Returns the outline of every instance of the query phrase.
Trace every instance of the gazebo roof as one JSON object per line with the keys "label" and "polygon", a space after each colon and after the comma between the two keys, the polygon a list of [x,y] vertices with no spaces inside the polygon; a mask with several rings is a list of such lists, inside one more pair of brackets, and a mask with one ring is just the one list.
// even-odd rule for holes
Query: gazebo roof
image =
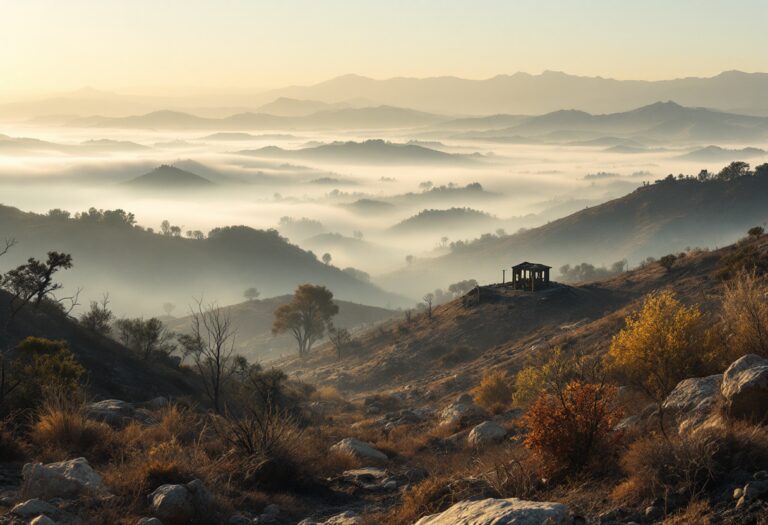
{"label": "gazebo roof", "polygon": [[511,267],[515,270],[519,270],[539,271],[548,270],[552,267],[542,264],[538,263],[531,263],[526,261]]}

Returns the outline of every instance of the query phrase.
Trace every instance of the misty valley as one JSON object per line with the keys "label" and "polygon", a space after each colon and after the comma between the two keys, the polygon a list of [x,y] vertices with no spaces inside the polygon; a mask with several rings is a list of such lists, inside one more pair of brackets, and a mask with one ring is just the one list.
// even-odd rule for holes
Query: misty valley
{"label": "misty valley", "polygon": [[704,2],[515,1],[377,3],[347,0],[272,2],[8,0],[0,21],[0,525],[768,525],[768,74],[767,5],[760,1]]}

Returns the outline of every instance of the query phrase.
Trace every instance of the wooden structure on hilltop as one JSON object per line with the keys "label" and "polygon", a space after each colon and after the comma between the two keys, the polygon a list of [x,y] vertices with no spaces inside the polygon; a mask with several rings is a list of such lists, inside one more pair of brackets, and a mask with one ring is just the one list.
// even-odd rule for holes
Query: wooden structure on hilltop
{"label": "wooden structure on hilltop", "polygon": [[550,283],[550,271],[551,267],[540,263],[531,263],[526,261],[512,267],[512,279],[508,285],[516,289],[534,291],[538,289],[542,289],[548,287]]}

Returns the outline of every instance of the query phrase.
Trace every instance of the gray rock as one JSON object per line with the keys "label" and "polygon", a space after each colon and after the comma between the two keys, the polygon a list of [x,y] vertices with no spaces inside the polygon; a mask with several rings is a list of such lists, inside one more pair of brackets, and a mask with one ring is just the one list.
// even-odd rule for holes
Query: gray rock
{"label": "gray rock", "polygon": [[191,521],[194,516],[194,508],[191,494],[184,485],[175,485],[167,484],[159,487],[149,496],[150,502],[150,507],[152,514],[166,525],[184,525]]}
{"label": "gray rock", "polygon": [[23,480],[22,491],[26,497],[44,499],[77,497],[86,494],[101,496],[105,496],[109,494],[107,489],[100,475],[91,468],[86,459],[81,457],[71,460],[48,464],[36,463],[29,463],[23,466],[22,473]]}
{"label": "gray rock", "polygon": [[39,499],[31,499],[13,506],[10,513],[23,518],[29,518],[43,514],[54,516],[58,513],[58,509],[54,506],[47,502]]}
{"label": "gray rock", "polygon": [[679,431],[685,433],[692,431],[706,422],[713,414],[721,399],[720,388],[723,378],[722,374],[712,375],[712,376],[697,378],[689,378],[678,383],[674,389],[666,399],[663,405],[666,423],[673,422]]}
{"label": "gray rock", "polygon": [[723,375],[721,390],[722,394],[725,399],[727,412],[731,417],[756,421],[763,421],[768,415],[768,360],[755,354],[749,354],[740,358],[730,365]]}
{"label": "gray rock", "polygon": [[424,517],[417,521],[415,525],[455,525],[459,524],[484,525],[570,525],[572,521],[567,507],[559,503],[525,501],[516,498],[504,499],[496,499],[491,498],[477,501],[463,501],[454,505],[442,513]]}
{"label": "gray rock", "polygon": [[497,424],[491,421],[486,421],[474,427],[469,433],[467,440],[468,444],[474,447],[478,447],[502,441],[507,434],[506,430]]}
{"label": "gray rock", "polygon": [[355,438],[345,438],[331,447],[332,451],[357,457],[362,459],[366,459],[380,461],[385,461],[389,458],[385,454],[370,445]]}
{"label": "gray rock", "polygon": [[469,394],[464,394],[451,404],[445,407],[439,414],[439,425],[458,425],[462,426],[472,421],[475,421],[485,416],[485,412],[478,406],[474,402]]}

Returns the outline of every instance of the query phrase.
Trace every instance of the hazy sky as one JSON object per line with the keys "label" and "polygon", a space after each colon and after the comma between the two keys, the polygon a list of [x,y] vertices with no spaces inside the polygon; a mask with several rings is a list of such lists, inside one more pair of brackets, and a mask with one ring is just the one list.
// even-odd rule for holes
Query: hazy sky
{"label": "hazy sky", "polygon": [[147,91],[157,87],[187,89],[274,87],[294,83],[315,83],[341,74],[354,73],[375,77],[452,75],[479,78],[519,71],[535,73],[548,69],[578,74],[647,79],[713,75],[723,70],[768,71],[768,0],[465,0],[345,0],[0,0],[0,92],[64,91],[85,86],[107,89]]}

